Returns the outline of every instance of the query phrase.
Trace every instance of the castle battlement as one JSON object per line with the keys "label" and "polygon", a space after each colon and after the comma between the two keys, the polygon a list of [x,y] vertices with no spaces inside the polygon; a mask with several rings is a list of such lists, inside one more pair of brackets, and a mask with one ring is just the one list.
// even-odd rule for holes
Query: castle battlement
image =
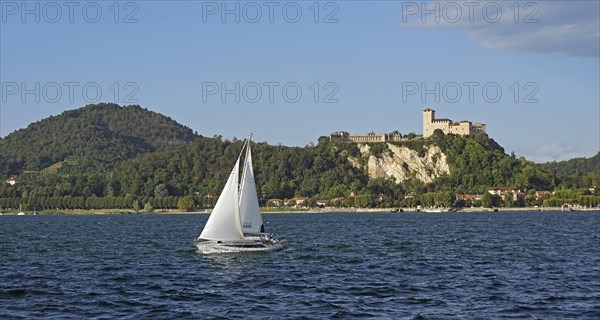
{"label": "castle battlement", "polygon": [[[440,129],[446,134],[454,134],[463,136],[477,134],[486,134],[486,125],[482,123],[476,123],[466,120],[455,122],[450,119],[444,118],[435,118],[435,110],[428,108],[423,111],[423,137],[427,138],[432,135],[436,129]],[[330,134],[330,142],[372,143],[377,142],[396,142],[405,140],[397,130],[390,133],[385,133],[377,134],[372,132],[367,134],[352,134],[345,131],[338,131]]]}
{"label": "castle battlement", "polygon": [[365,134],[361,135],[353,134],[343,131],[339,131],[330,134],[330,141],[335,142],[353,142],[358,143],[381,142],[386,142],[401,141],[402,135],[397,131],[389,133],[378,134],[372,133]]}
{"label": "castle battlement", "polygon": [[423,110],[423,137],[430,137],[436,129],[440,129],[446,134],[455,134],[463,136],[475,134],[486,134],[486,125],[482,123],[475,123],[465,120],[458,122],[454,122],[450,119],[445,118],[435,119],[435,110],[428,108]]}

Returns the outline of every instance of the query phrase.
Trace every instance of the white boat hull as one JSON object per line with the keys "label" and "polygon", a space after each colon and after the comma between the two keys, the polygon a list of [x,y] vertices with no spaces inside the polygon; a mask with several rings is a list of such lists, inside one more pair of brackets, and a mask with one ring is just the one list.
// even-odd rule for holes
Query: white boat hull
{"label": "white boat hull", "polygon": [[271,240],[265,240],[258,237],[250,237],[239,240],[231,241],[198,240],[194,242],[199,251],[205,254],[231,253],[248,252],[265,252],[281,250],[285,241]]}
{"label": "white boat hull", "polygon": [[204,254],[234,253],[247,252],[266,252],[279,250],[283,249],[283,245],[279,243],[275,244],[267,244],[260,242],[250,241],[229,241],[225,242],[211,241],[202,241],[198,242],[195,242],[196,247]]}

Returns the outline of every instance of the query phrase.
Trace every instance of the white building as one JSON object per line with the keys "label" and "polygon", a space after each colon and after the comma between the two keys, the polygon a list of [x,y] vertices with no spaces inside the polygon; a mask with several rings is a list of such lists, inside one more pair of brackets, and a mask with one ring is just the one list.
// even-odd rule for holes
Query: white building
{"label": "white building", "polygon": [[473,123],[470,121],[453,122],[452,120],[445,118],[435,118],[435,110],[428,108],[423,110],[423,137],[430,137],[436,129],[440,129],[446,134],[455,134],[463,136],[475,134],[486,134],[486,125],[482,123]]}

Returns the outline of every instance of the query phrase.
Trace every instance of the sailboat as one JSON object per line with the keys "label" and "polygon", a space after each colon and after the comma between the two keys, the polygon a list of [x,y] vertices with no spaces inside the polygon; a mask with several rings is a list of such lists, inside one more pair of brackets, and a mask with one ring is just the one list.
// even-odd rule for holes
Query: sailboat
{"label": "sailboat", "polygon": [[[254,177],[250,144],[252,133],[246,140],[238,158],[210,216],[209,217],[201,234],[195,239],[194,243],[202,253],[249,252],[272,251],[282,249],[285,241],[265,232],[263,220],[260,212]],[[245,149],[245,154],[242,172],[241,181],[239,175],[240,161]]]}
{"label": "sailboat", "polygon": [[18,216],[22,216],[26,214],[22,211],[22,204],[19,204],[19,212],[17,214]]}

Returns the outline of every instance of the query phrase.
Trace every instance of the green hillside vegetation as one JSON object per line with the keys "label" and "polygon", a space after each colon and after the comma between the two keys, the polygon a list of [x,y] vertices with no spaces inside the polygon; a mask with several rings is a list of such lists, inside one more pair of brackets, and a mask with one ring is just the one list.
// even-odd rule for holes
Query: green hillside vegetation
{"label": "green hillside vegetation", "polygon": [[445,135],[440,131],[436,131],[428,143],[437,144],[446,155],[450,168],[450,175],[439,178],[434,182],[436,190],[445,191],[452,191],[458,193],[484,193],[489,187],[502,186],[514,186],[524,190],[550,190],[557,186],[552,176],[536,164],[523,158],[516,159],[514,155],[508,156],[502,147],[493,140],[484,135],[476,135],[465,137],[450,135]]}
{"label": "green hillside vegetation", "polygon": [[585,188],[593,185],[597,185],[600,178],[600,152],[590,158],[577,158],[565,161],[557,162],[550,162],[539,165],[558,179],[563,187],[568,188]]}
{"label": "green hillside vegetation", "polygon": [[[50,172],[57,169],[74,173],[97,171],[105,171],[121,161],[133,158],[141,154],[160,150],[176,148],[189,142],[197,137],[190,129],[180,125],[173,120],[160,114],[143,109],[138,105],[123,107],[113,104],[96,104],[62,113],[31,124],[26,128],[17,131],[0,140],[0,149],[2,153],[0,160],[0,172],[2,176],[18,175],[25,171],[38,171],[47,168]],[[61,163],[69,157],[75,157],[77,161]]]}
{"label": "green hillside vegetation", "polygon": [[[14,208],[23,205],[40,209],[121,209],[149,210],[181,207],[185,211],[190,210],[190,203],[202,208],[213,206],[244,143],[236,139],[230,141],[218,136],[210,138],[200,137],[168,118],[137,106],[92,105],[35,123],[2,139],[0,159],[4,166],[4,178],[15,174],[19,182],[14,186],[3,183],[0,188],[0,208]],[[309,205],[315,206],[318,199],[326,201],[331,205],[352,207],[424,206],[449,206],[454,204],[455,194],[484,194],[492,186],[516,186],[529,195],[526,204],[543,204],[531,198],[535,190],[553,190],[561,187],[559,179],[535,163],[508,154],[493,140],[482,134],[466,137],[445,135],[440,130],[428,139],[415,139],[396,143],[412,149],[423,155],[427,146],[436,145],[446,154],[451,173],[435,179],[433,183],[425,184],[414,177],[398,185],[391,179],[369,179],[365,171],[354,167],[347,157],[362,158],[357,145],[329,142],[327,137],[320,137],[317,145],[298,147],[275,146],[264,143],[254,143],[252,147],[255,172],[261,204],[266,205],[268,199],[288,199],[294,197],[307,197]],[[390,151],[385,144],[371,144],[371,153],[377,156]],[[560,195],[576,199],[594,194],[577,193]],[[590,205],[599,199],[585,198]],[[599,183],[597,177],[588,184]]]}

